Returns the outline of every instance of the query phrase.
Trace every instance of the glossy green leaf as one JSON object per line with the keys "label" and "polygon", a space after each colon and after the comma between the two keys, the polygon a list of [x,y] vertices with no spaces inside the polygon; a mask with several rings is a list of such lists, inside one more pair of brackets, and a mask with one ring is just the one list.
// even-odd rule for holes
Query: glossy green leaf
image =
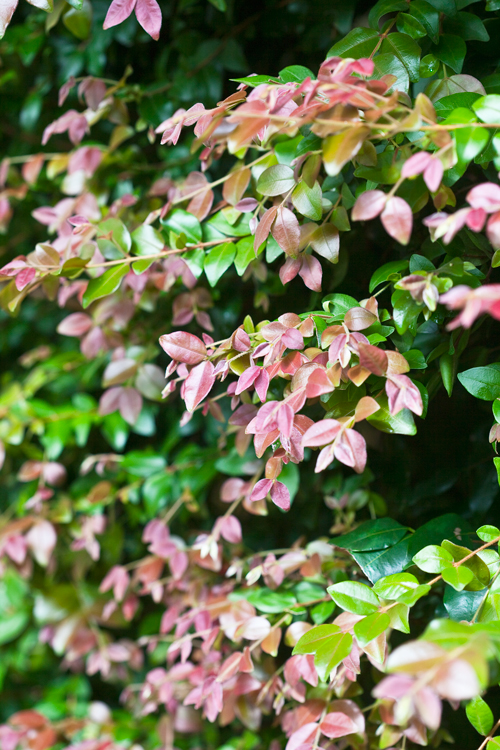
{"label": "glossy green leaf", "polygon": [[353,531],[331,540],[331,543],[338,547],[352,551],[367,551],[383,549],[393,546],[406,535],[407,529],[397,522],[388,518],[382,518],[363,523]]}
{"label": "glossy green leaf", "polygon": [[340,633],[327,640],[320,644],[315,653],[314,662],[319,676],[321,680],[325,681],[333,669],[344,659],[349,655],[352,647],[352,636],[348,633]]}
{"label": "glossy green leaf", "polygon": [[378,609],[379,604],[379,600],[375,593],[365,584],[359,582],[349,581],[339,583],[329,586],[327,591],[337,605],[343,609],[354,614],[365,615],[371,614]]}
{"label": "glossy green leaf", "polygon": [[379,20],[384,16],[389,13],[406,10],[408,8],[408,4],[403,0],[378,0],[370,10],[368,17],[370,27],[374,29],[378,29]]}
{"label": "glossy green leaf", "polygon": [[453,557],[450,552],[437,545],[428,545],[418,552],[413,558],[413,562],[422,570],[429,573],[441,573],[444,569],[452,566],[453,562]]}
{"label": "glossy green leaf", "polygon": [[343,57],[351,57],[357,59],[364,57],[369,57],[375,48],[380,37],[378,32],[372,29],[360,28],[355,28],[349,32],[346,36],[334,45],[328,52],[326,56],[328,58],[336,56]]}
{"label": "glossy green leaf", "polygon": [[293,655],[300,654],[315,653],[319,646],[333,637],[340,634],[340,629],[337,625],[328,624],[326,625],[321,625],[308,630],[299,640],[296,644],[293,650]]}
{"label": "glossy green leaf", "polygon": [[204,264],[204,270],[210,286],[214,287],[220,278],[233,262],[236,254],[236,247],[234,243],[230,242],[216,245],[206,254]]}
{"label": "glossy green leaf", "polygon": [[196,217],[190,213],[182,209],[174,209],[164,219],[160,219],[161,224],[167,227],[175,233],[179,235],[184,234],[188,243],[196,244],[202,241],[202,231],[200,223]]}
{"label": "glossy green leaf", "polygon": [[291,82],[296,83],[300,83],[308,77],[315,79],[314,73],[307,67],[300,65],[291,65],[280,71],[279,76],[282,82],[287,83]]}
{"label": "glossy green leaf", "polygon": [[491,365],[480,367],[475,367],[458,374],[458,379],[460,382],[469,393],[479,399],[492,401],[500,396],[500,369]]}
{"label": "glossy green leaf", "polygon": [[460,36],[449,34],[443,34],[440,38],[438,43],[433,49],[433,54],[448,67],[452,69],[457,74],[461,73],[467,49],[465,42]]}
{"label": "glossy green leaf", "polygon": [[131,235],[131,249],[134,254],[139,255],[155,255],[161,252],[165,245],[162,235],[150,225],[143,224],[133,231]]}
{"label": "glossy green leaf", "polygon": [[398,573],[381,578],[374,584],[373,589],[378,596],[383,599],[396,600],[401,596],[416,589],[419,585],[417,578],[411,574],[407,573]]}
{"label": "glossy green leaf", "polygon": [[370,280],[369,287],[370,294],[381,284],[389,280],[398,280],[402,272],[408,268],[409,262],[408,260],[398,260],[396,261],[391,261],[378,268],[373,274]]}
{"label": "glossy green leaf", "polygon": [[411,82],[416,82],[419,78],[419,67],[421,50],[417,42],[408,35],[399,32],[389,33],[382,43],[380,50],[380,54],[390,54],[394,55],[399,59],[406,69]]}
{"label": "glossy green leaf", "polygon": [[262,195],[271,196],[277,196],[286,193],[294,187],[295,183],[294,172],[290,167],[282,164],[275,164],[265,170],[260,176],[257,182],[257,189]]}
{"label": "glossy green leaf", "polygon": [[474,579],[474,575],[472,571],[464,565],[464,566],[445,568],[442,572],[443,580],[450,585],[457,591],[461,591]]}
{"label": "glossy green leaf", "polygon": [[89,281],[87,288],[83,295],[82,305],[85,310],[93,301],[109,295],[116,291],[119,287],[123,278],[129,271],[129,265],[126,263],[108,268],[102,275]]}
{"label": "glossy green leaf", "polygon": [[417,430],[412,413],[407,409],[403,409],[396,415],[391,415],[389,409],[387,398],[384,393],[376,399],[380,407],[378,411],[371,416],[367,418],[367,421],[379,430],[391,434],[415,435]]}
{"label": "glossy green leaf", "polygon": [[390,625],[390,619],[389,614],[386,613],[376,612],[357,622],[354,626],[354,634],[360,646],[363,647],[371,641],[383,633]]}
{"label": "glossy green leaf", "polygon": [[316,221],[320,220],[322,215],[322,192],[319,183],[316,181],[311,189],[303,179],[295,188],[291,195],[291,199],[294,206],[299,213],[306,217]]}

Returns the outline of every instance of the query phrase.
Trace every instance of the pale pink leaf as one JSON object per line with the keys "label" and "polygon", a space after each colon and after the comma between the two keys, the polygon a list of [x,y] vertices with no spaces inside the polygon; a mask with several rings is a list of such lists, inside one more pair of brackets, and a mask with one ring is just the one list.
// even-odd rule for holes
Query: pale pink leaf
{"label": "pale pink leaf", "polygon": [[277,213],[276,219],[272,228],[272,234],[274,238],[283,251],[288,255],[294,255],[298,250],[300,243],[300,228],[297,217],[289,208],[281,207]]}
{"label": "pale pink leaf", "polygon": [[340,712],[329,712],[320,724],[320,730],[328,738],[333,739],[343,737],[357,732],[357,725],[351,718]]}
{"label": "pale pink leaf", "polygon": [[303,437],[303,447],[319,447],[331,443],[337,436],[341,428],[341,424],[336,419],[326,419],[316,423],[307,430]]}
{"label": "pale pink leaf", "polygon": [[153,39],[158,40],[161,28],[162,20],[162,16],[160,8],[156,0],[137,0],[136,3],[135,10],[136,16],[140,24],[144,29]]}
{"label": "pale pink leaf", "polygon": [[81,337],[82,336],[89,331],[92,326],[92,319],[87,315],[83,313],[73,313],[68,316],[58,325],[56,330],[60,334],[67,336]]}
{"label": "pale pink leaf", "polygon": [[214,371],[214,365],[209,361],[204,361],[193,368],[184,382],[183,393],[183,397],[189,412],[193,411],[196,407],[208,394],[211,390],[215,382],[216,377]]}
{"label": "pale pink leaf", "polygon": [[356,201],[352,211],[351,217],[353,221],[364,220],[369,220],[374,218],[380,214],[383,211],[387,198],[386,194],[379,190],[369,190],[361,194]]}
{"label": "pale pink leaf", "polygon": [[119,24],[129,17],[134,9],[137,0],[113,0],[113,1],[108,9],[106,17],[102,28],[107,29]]}
{"label": "pale pink leaf", "polygon": [[259,223],[255,232],[254,243],[254,249],[256,253],[263,242],[265,242],[271,230],[272,225],[275,220],[278,211],[277,207],[273,206],[266,210]]}
{"label": "pale pink leaf", "polygon": [[420,174],[426,170],[432,160],[432,155],[424,151],[413,154],[404,164],[401,171],[401,176],[406,179],[406,178],[413,177]]}
{"label": "pale pink leaf", "polygon": [[207,355],[207,349],[201,340],[196,336],[186,332],[179,331],[168,334],[160,336],[159,342],[165,352],[175,360],[189,365],[197,364],[203,360]]}
{"label": "pale pink leaf", "polygon": [[285,511],[289,510],[291,505],[290,496],[288,489],[284,483],[277,481],[275,481],[270,491],[271,498],[274,504],[280,508]]}
{"label": "pale pink leaf", "polygon": [[119,410],[121,415],[126,422],[131,425],[134,425],[140,414],[143,402],[142,397],[136,389],[131,387],[126,387],[121,389],[119,396]]}
{"label": "pale pink leaf", "polygon": [[381,213],[381,220],[384,227],[388,234],[395,239],[402,245],[407,245],[411,235],[413,219],[411,209],[407,202],[401,198],[394,196],[387,201],[384,211]]}

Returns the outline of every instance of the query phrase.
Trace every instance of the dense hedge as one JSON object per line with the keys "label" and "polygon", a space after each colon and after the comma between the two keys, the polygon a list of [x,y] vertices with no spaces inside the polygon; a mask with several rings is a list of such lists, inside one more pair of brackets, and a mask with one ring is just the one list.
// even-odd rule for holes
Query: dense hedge
{"label": "dense hedge", "polygon": [[500,316],[500,115],[499,20],[496,0],[473,4],[458,0],[381,0],[376,4],[292,2],[232,3],[222,1],[107,3],[74,0],[30,7],[3,5],[0,20],[7,27],[0,43],[2,108],[0,223],[4,238],[0,274],[1,344],[0,601],[1,750],[61,748],[264,748],[295,750],[440,746],[499,748],[500,573],[498,493],[500,422],[499,324]]}

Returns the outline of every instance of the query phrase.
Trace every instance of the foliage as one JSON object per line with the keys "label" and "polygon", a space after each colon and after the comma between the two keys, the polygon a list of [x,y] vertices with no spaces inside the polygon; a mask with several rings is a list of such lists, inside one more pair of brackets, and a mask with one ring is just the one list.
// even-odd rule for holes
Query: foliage
{"label": "foliage", "polygon": [[[47,18],[66,25],[46,39],[37,11],[11,23],[1,49],[10,66],[0,83],[9,92],[33,75],[32,103],[13,95],[5,115],[9,145],[1,166],[0,218],[7,242],[0,272],[4,360],[0,395],[1,483],[0,677],[4,686],[0,748],[235,748],[381,748],[423,746],[499,747],[500,577],[498,497],[500,418],[498,323],[500,319],[500,106],[497,5],[438,0],[380,0],[352,23],[355,5],[331,11],[332,47],[325,38],[325,20],[308,4],[260,9],[234,25],[241,8],[202,2],[163,8],[171,19],[168,42],[150,71],[138,53],[139,81],[120,56],[124,45],[148,45],[133,19],[103,32],[134,11],[146,32],[159,36],[157,3],[117,4],[109,8],[56,6]],[[297,11],[291,45],[301,64],[277,47],[270,69],[255,55],[253,32],[269,42],[283,33],[273,22]],[[235,71],[232,88],[220,82],[223,70]],[[159,69],[175,58],[171,76]],[[51,105],[57,81],[59,113]]]}

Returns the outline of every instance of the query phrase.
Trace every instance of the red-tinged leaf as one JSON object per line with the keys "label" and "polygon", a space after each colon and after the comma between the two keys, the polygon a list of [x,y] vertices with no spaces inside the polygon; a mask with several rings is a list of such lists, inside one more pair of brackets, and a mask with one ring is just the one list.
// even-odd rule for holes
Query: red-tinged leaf
{"label": "red-tinged leaf", "polygon": [[158,40],[161,28],[162,20],[162,16],[160,8],[156,0],[136,0],[135,13],[140,24],[143,28],[153,39]]}
{"label": "red-tinged leaf", "polygon": [[187,207],[187,211],[195,216],[200,222],[208,216],[214,200],[214,194],[212,190],[208,189],[192,198]]}
{"label": "red-tinged leaf", "polygon": [[125,387],[120,390],[119,399],[119,410],[121,415],[126,422],[131,425],[134,425],[140,414],[143,402],[142,397],[136,389],[131,387]]}
{"label": "red-tinged leaf", "polygon": [[355,412],[355,421],[359,422],[367,418],[376,412],[380,409],[380,405],[372,397],[366,396],[361,398],[356,407]]}
{"label": "red-tinged leaf", "polygon": [[234,516],[230,515],[230,516],[219,518],[219,526],[222,537],[227,541],[234,544],[241,542],[242,538],[241,522]]}
{"label": "red-tinged leaf", "polygon": [[134,9],[137,0],[113,0],[108,10],[103,26],[105,30],[119,24],[129,17]]}
{"label": "red-tinged leaf", "polygon": [[253,365],[243,372],[239,378],[236,387],[235,393],[237,396],[252,386],[261,373],[261,369],[258,365]]}
{"label": "red-tinged leaf", "polygon": [[366,220],[372,219],[379,215],[384,209],[387,198],[386,194],[379,190],[369,190],[361,194],[358,198],[352,210],[351,218],[355,221]]}
{"label": "red-tinged leaf", "polygon": [[279,409],[277,415],[277,424],[281,434],[285,437],[290,437],[292,431],[294,418],[294,413],[292,409],[289,405],[285,403]]}
{"label": "red-tinged leaf", "polygon": [[290,495],[288,489],[284,483],[278,481],[275,481],[270,491],[271,498],[274,504],[283,510],[287,512],[290,508]]}
{"label": "red-tinged leaf", "polygon": [[13,14],[18,4],[18,0],[1,0],[0,5],[0,39],[4,36],[6,28],[9,24]]}
{"label": "red-tinged leaf", "polygon": [[92,326],[92,319],[87,315],[83,313],[73,313],[66,317],[57,327],[57,333],[68,336],[80,337],[87,333]]}
{"label": "red-tinged leaf", "polygon": [[329,444],[336,438],[341,428],[341,423],[334,419],[326,419],[316,423],[307,430],[303,437],[303,447],[317,447]]}
{"label": "red-tinged leaf", "polygon": [[31,267],[26,267],[21,270],[15,277],[15,283],[17,290],[21,291],[32,282],[36,275],[36,270]]}
{"label": "red-tinged leaf", "polygon": [[423,405],[420,391],[408,376],[401,374],[399,375],[393,375],[388,378],[386,382],[386,391],[388,398],[390,412],[393,416],[399,413],[403,408],[407,408],[419,416],[423,413]]}
{"label": "red-tinged leaf", "polygon": [[297,276],[302,267],[302,263],[301,259],[288,257],[286,260],[284,265],[280,268],[279,275],[281,281],[283,285],[287,284]]}
{"label": "red-tinged leaf", "polygon": [[306,391],[307,398],[313,398],[333,391],[334,387],[328,377],[324,369],[317,367],[309,377],[307,382]]}
{"label": "red-tinged leaf", "polygon": [[433,193],[437,192],[443,178],[444,170],[442,163],[438,158],[433,158],[428,166],[425,170],[424,175],[424,180],[429,190]]}
{"label": "red-tinged leaf", "polygon": [[260,479],[255,485],[252,491],[250,498],[252,502],[266,498],[273,484],[273,481],[269,479]]}
{"label": "red-tinged leaf", "polygon": [[286,254],[292,256],[297,252],[300,244],[300,228],[297,217],[291,210],[284,207],[280,207],[277,212],[276,219],[272,228],[272,234],[277,243]]}
{"label": "red-tinged leaf", "polygon": [[488,182],[477,185],[469,191],[466,197],[469,204],[474,208],[483,208],[487,213],[491,213],[500,210],[500,186],[494,183]]}
{"label": "red-tinged leaf", "polygon": [[312,744],[318,729],[318,724],[314,722],[310,722],[305,724],[291,734],[286,746],[285,750],[300,750],[303,748],[312,748]]}
{"label": "red-tinged leaf", "polygon": [[358,473],[362,473],[366,465],[367,456],[366,449],[366,444],[364,438],[355,430],[346,427],[334,444],[334,453],[336,458],[345,465],[351,467]]}
{"label": "red-tinged leaf", "polygon": [[46,567],[48,564],[57,540],[57,536],[54,527],[50,522],[44,520],[34,524],[25,536],[25,540],[29,549],[31,550],[36,560],[41,566]]}
{"label": "red-tinged leaf", "polygon": [[265,401],[270,382],[270,378],[269,374],[266,369],[262,368],[260,373],[255,382],[254,386],[258,396],[261,402]]}
{"label": "red-tinged leaf", "polygon": [[467,215],[466,220],[466,224],[468,228],[475,232],[479,232],[483,229],[487,214],[484,209],[480,208],[478,209],[472,209]]}
{"label": "red-tinged leaf", "polygon": [[263,242],[267,241],[273,222],[275,221],[278,209],[274,206],[273,206],[267,210],[266,210],[259,223],[256,230],[254,240],[254,249],[256,253]]}
{"label": "red-tinged leaf", "polygon": [[244,213],[252,212],[256,209],[258,205],[258,201],[253,198],[244,198],[238,202],[235,206],[236,209]]}
{"label": "red-tinged leaf", "polygon": [[319,227],[315,230],[310,239],[310,243],[316,253],[323,257],[332,263],[337,263],[339,256],[339,231],[333,224],[327,223]]}
{"label": "red-tinged leaf", "polygon": [[294,328],[288,328],[282,336],[281,339],[282,342],[287,348],[295,350],[299,350],[303,349],[304,345],[304,340],[302,335],[298,329]]}
{"label": "red-tinged leaf", "polygon": [[432,157],[430,153],[424,151],[418,152],[411,156],[404,164],[401,171],[401,176],[406,179],[421,174],[429,165],[432,160]]}
{"label": "red-tinged leaf", "polygon": [[345,325],[352,331],[360,331],[366,329],[378,320],[376,315],[365,308],[361,307],[353,307],[346,312],[344,319]]}
{"label": "red-tinged leaf", "polygon": [[186,364],[197,364],[203,360],[207,355],[207,349],[201,340],[194,335],[186,332],[179,331],[169,334],[165,334],[160,337],[159,342],[164,351],[176,361],[182,362]]}
{"label": "red-tinged leaf", "polygon": [[308,288],[314,291],[321,292],[322,272],[322,268],[320,263],[316,258],[311,255],[305,254],[302,259],[302,263],[299,272],[299,274]]}
{"label": "red-tinged leaf", "polygon": [[388,234],[395,239],[402,245],[407,245],[411,235],[413,221],[411,208],[406,201],[399,197],[394,196],[387,201],[384,211],[381,213],[381,220],[384,227]]}
{"label": "red-tinged leaf", "polygon": [[28,161],[23,164],[22,170],[22,174],[23,178],[29,185],[33,185],[36,181],[43,166],[45,160],[45,156],[43,154],[39,154],[34,156]]}
{"label": "red-tinged leaf", "polygon": [[[500,249],[500,211],[496,212],[489,218],[486,229],[486,233],[489,241],[495,249]],[[16,284],[17,280],[23,271],[16,277]]]}
{"label": "red-tinged leaf", "polygon": [[343,737],[353,733],[357,733],[358,729],[356,723],[351,718],[340,712],[329,712],[320,724],[320,731],[328,738],[333,739]]}
{"label": "red-tinged leaf", "polygon": [[214,365],[209,361],[205,361],[193,368],[184,382],[183,391],[184,400],[188,411],[193,411],[196,407],[208,394],[211,390],[215,382],[216,377],[214,373]]}
{"label": "red-tinged leaf", "polygon": [[388,358],[385,351],[375,346],[368,344],[360,343],[358,346],[360,365],[376,375],[381,376],[386,373],[388,366]]}
{"label": "red-tinged leaf", "polygon": [[231,206],[236,206],[242,198],[249,184],[251,176],[251,172],[249,168],[239,169],[235,172],[225,181],[223,188],[223,197]]}
{"label": "red-tinged leaf", "polygon": [[352,159],[358,152],[366,139],[371,133],[370,128],[364,125],[353,125],[337,134],[326,138],[323,142],[323,159],[327,175],[334,176],[340,173],[344,165]]}

